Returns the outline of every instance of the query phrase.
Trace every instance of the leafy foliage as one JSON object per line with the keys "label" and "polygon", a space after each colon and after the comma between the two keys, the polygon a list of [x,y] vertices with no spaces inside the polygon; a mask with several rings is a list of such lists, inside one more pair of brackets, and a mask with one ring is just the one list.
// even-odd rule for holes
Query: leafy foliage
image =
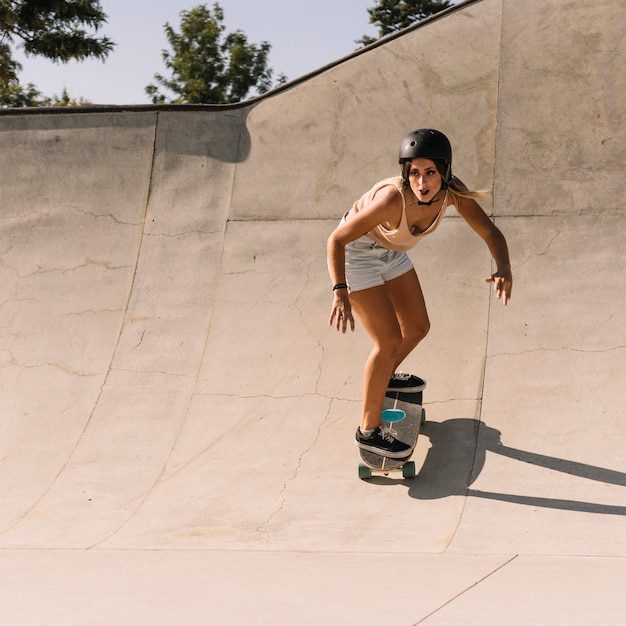
{"label": "leafy foliage", "polygon": [[[377,5],[368,9],[371,24],[375,25],[379,31],[379,38],[400,30],[452,6],[453,2],[449,0],[378,0]],[[366,46],[378,40],[365,34],[362,39],[355,42]]]}
{"label": "leafy foliage", "polygon": [[16,79],[6,84],[0,82],[0,106],[5,107],[23,107],[48,106],[51,101],[36,89],[35,85],[30,83],[24,88]]}
{"label": "leafy foliage", "polygon": [[114,43],[107,37],[96,37],[89,33],[87,29],[97,31],[106,20],[106,16],[101,7],[99,0],[0,0],[0,106],[31,106],[51,102],[43,96],[30,84],[24,89],[19,83],[18,75],[22,65],[13,58],[11,44],[21,38],[24,51],[28,55],[44,56],[55,62],[67,62],[73,59],[81,60],[90,57],[104,60],[113,49]]}
{"label": "leafy foliage", "polygon": [[[259,45],[249,44],[245,34],[238,30],[229,34],[224,33],[223,12],[218,3],[214,3],[212,10],[203,5],[181,12],[180,32],[175,31],[169,23],[165,25],[165,32],[172,51],[162,50],[162,57],[166,66],[171,72],[169,79],[158,73],[154,77],[157,83],[148,85],[145,90],[155,104],[167,102],[167,96],[159,91],[159,85],[177,95],[168,102],[195,104],[214,104],[240,102],[253,88],[259,93],[264,93],[272,87],[272,71],[268,66],[268,55],[271,48],[269,43],[263,42]],[[281,75],[279,83],[286,81]]]}

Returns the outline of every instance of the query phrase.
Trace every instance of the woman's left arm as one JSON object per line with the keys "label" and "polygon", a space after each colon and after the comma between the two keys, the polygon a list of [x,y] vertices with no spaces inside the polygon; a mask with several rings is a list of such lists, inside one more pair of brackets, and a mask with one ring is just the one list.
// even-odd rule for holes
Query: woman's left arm
{"label": "woman's left arm", "polygon": [[505,306],[511,298],[513,282],[508,249],[505,237],[475,200],[459,197],[457,209],[459,213],[473,229],[486,243],[496,264],[497,271],[489,277],[485,278],[485,282],[492,282],[498,298],[502,300]]}

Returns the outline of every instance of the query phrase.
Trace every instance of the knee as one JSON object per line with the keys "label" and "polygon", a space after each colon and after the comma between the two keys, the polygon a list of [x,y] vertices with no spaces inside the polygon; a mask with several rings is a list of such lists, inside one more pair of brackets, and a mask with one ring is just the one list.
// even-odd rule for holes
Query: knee
{"label": "knee", "polygon": [[377,356],[385,361],[395,362],[400,354],[402,353],[404,345],[404,339],[401,333],[396,333],[398,334],[388,335],[382,342],[375,344],[375,352]]}
{"label": "knee", "polygon": [[425,319],[414,325],[410,329],[406,336],[406,339],[415,346],[421,342],[427,335],[430,330],[430,323],[428,319]]}

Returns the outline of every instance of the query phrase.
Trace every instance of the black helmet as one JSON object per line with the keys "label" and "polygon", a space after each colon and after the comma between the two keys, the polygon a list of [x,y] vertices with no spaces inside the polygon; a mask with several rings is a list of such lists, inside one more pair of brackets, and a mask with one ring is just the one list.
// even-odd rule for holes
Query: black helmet
{"label": "black helmet", "polygon": [[452,180],[451,171],[452,151],[450,142],[446,136],[439,131],[431,129],[420,129],[409,133],[402,139],[399,152],[399,162],[402,166],[402,175],[405,186],[408,186],[408,173],[410,161],[415,158],[427,158],[434,162],[443,179],[442,188],[446,189]]}

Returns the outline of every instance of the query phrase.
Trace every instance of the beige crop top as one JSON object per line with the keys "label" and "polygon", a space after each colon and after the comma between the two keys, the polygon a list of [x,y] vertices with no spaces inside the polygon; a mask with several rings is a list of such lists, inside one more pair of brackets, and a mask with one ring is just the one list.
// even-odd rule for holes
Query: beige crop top
{"label": "beige crop top", "polygon": [[375,194],[382,188],[389,185],[396,186],[402,198],[402,213],[398,229],[390,230],[380,224],[367,234],[383,247],[397,251],[407,251],[416,245],[421,238],[432,233],[439,226],[448,206],[454,205],[454,195],[447,192],[440,211],[427,229],[421,233],[413,235],[409,228],[406,215],[406,208],[401,177],[394,177],[378,182],[358,200],[354,204],[351,210],[346,214],[345,219],[349,220],[351,216],[364,208],[373,201]]}

